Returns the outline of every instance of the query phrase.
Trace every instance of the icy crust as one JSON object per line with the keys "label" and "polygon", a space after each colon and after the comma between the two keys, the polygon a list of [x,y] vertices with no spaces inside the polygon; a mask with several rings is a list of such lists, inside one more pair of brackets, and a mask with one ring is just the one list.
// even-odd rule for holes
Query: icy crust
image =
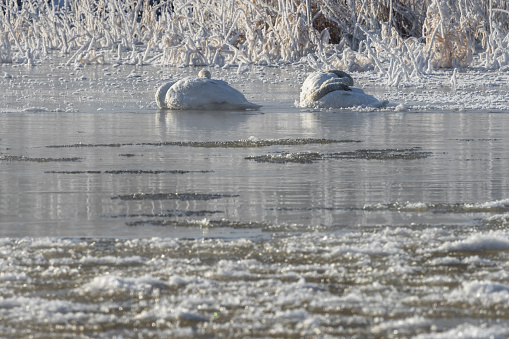
{"label": "icy crust", "polygon": [[173,337],[272,337],[277,336],[324,337],[383,337],[396,331],[399,337],[440,338],[456,337],[468,328],[473,338],[508,337],[509,329],[502,325],[509,316],[509,235],[508,231],[458,227],[432,227],[414,225],[406,227],[353,228],[334,233],[312,232],[296,235],[279,235],[267,240],[177,239],[65,239],[41,238],[3,239],[0,243],[0,299],[0,337],[23,336],[49,337],[56,331],[63,337],[75,335],[98,337],[129,336],[134,331],[144,337],[168,336]]}
{"label": "icy crust", "polygon": [[161,86],[156,93],[156,101],[159,108],[163,108],[179,110],[252,110],[259,109],[261,106],[248,101],[242,93],[228,85],[225,81],[200,77],[186,77],[174,83],[170,82]]}
{"label": "icy crust", "polygon": [[[383,211],[388,210],[392,211],[413,212],[456,213],[479,212],[509,212],[509,199],[504,199],[500,200],[478,203],[440,203],[408,202],[399,202],[387,204],[364,205],[362,209],[369,211]],[[505,214],[498,214],[492,215],[485,219],[487,222],[502,219]]]}
{"label": "icy crust", "polygon": [[344,77],[340,78],[337,74],[330,72],[312,72],[303,83],[300,94],[300,101],[297,107],[306,108],[344,108],[361,106],[362,107],[374,107],[379,108],[387,105],[388,101],[379,101],[374,97],[365,93],[361,88],[350,87],[352,82],[350,78]]}
{"label": "icy crust", "polygon": [[[0,90],[5,94],[4,99],[0,104],[0,113],[13,112],[23,112],[27,114],[45,114],[49,112],[98,112],[102,113],[115,112],[143,112],[157,108],[156,101],[164,103],[165,92],[179,79],[196,74],[197,69],[181,68],[169,69],[164,71],[150,67],[144,67],[142,72],[137,66],[125,65],[117,67],[105,66],[98,75],[97,70],[91,67],[76,67],[61,65],[62,58],[52,57],[52,59],[35,68],[28,68],[10,64],[1,66],[12,74],[12,78],[0,84]],[[455,72],[451,70],[436,70],[425,79],[410,79],[403,81],[396,87],[389,87],[372,72],[356,72],[352,74],[359,86],[382,102],[387,100],[389,104],[380,110],[395,112],[474,112],[509,112],[509,73],[484,70],[480,69],[472,72]],[[234,69],[221,69],[217,76],[254,97],[253,101],[289,112],[299,112],[301,89],[308,75],[308,68],[300,63],[276,68],[259,66],[239,75]],[[359,111],[374,110],[370,107],[357,106],[350,109]],[[318,102],[310,102],[308,108],[320,108]],[[290,98],[284,103],[278,102],[281,95]],[[160,86],[163,80],[169,87]],[[160,88],[155,100],[154,93]],[[137,71],[138,77],[132,76]]]}
{"label": "icy crust", "polygon": [[470,324],[463,324],[443,333],[423,334],[418,335],[413,338],[416,339],[444,339],[457,338],[480,339],[491,338],[498,339],[505,338],[509,334],[509,330],[503,325],[496,325],[491,328],[486,328],[482,326],[477,326]]}

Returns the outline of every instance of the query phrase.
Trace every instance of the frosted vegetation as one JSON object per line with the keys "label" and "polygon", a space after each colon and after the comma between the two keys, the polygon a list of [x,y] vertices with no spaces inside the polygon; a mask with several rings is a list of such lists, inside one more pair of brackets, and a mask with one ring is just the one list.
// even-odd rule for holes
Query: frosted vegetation
{"label": "frosted vegetation", "polygon": [[346,71],[373,71],[388,85],[396,86],[405,81],[417,81],[440,68],[482,68],[486,70],[509,70],[509,6],[507,0],[245,0],[198,0],[190,2],[182,0],[83,0],[3,0],[0,4],[0,63],[16,63],[32,65],[42,62],[53,53],[65,56],[68,65],[112,63],[169,66],[199,66],[238,67],[240,71],[252,64],[276,65],[286,63],[304,62],[315,69],[337,68]]}

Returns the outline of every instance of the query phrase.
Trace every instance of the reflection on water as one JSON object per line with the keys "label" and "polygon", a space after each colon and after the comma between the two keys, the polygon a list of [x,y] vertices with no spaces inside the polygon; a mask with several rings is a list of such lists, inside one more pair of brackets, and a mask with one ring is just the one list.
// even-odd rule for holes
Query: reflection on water
{"label": "reflection on water", "polygon": [[[74,235],[137,234],[146,236],[162,233],[161,228],[125,230],[132,218],[112,219],[108,216],[151,213],[162,214],[168,209],[196,211],[202,210],[221,211],[220,217],[230,221],[332,226],[420,223],[442,224],[473,223],[476,216],[407,214],[386,209],[381,211],[361,210],[366,205],[411,202],[434,203],[476,203],[506,198],[508,182],[505,172],[509,161],[504,136],[508,123],[505,114],[418,113],[298,112],[277,113],[249,112],[174,112],[157,111],[134,113],[21,113],[0,115],[3,130],[0,151],[1,186],[0,210],[3,222],[19,226],[2,228],[3,235]],[[225,199],[195,199],[140,201],[119,201],[111,198],[121,195],[138,194],[176,194],[216,194],[229,196]],[[256,143],[256,147],[235,147],[241,142]],[[217,147],[208,147],[210,142],[216,142]],[[307,161],[293,161],[293,156]],[[257,162],[249,159],[270,159]]]}

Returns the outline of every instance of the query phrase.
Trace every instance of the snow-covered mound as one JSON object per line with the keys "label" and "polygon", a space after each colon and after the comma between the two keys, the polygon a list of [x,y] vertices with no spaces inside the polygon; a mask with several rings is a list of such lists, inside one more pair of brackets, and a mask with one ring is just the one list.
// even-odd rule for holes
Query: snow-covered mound
{"label": "snow-covered mound", "polygon": [[225,81],[211,79],[210,72],[202,70],[197,77],[187,77],[175,82],[170,82],[163,85],[156,92],[155,97],[158,107],[179,110],[253,110],[258,109],[262,106],[248,101],[242,93],[228,85]]}
{"label": "snow-covered mound", "polygon": [[299,107],[341,108],[354,107],[358,106],[367,107],[383,107],[389,102],[385,101],[379,101],[374,97],[365,93],[362,89],[351,87],[353,84],[353,79],[347,73],[340,71],[330,71],[326,72],[314,72],[309,75],[304,82],[301,89]]}

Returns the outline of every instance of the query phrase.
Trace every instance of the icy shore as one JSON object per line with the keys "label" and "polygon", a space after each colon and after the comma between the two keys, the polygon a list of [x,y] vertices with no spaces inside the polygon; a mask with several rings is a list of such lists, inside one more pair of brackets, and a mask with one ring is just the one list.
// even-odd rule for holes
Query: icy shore
{"label": "icy shore", "polygon": [[377,77],[377,82],[396,87],[405,82],[425,81],[433,75],[434,70],[445,68],[462,70],[507,71],[509,66],[509,35],[507,2],[500,0],[472,0],[461,2],[430,0],[396,1],[373,1],[368,7],[367,2],[326,0],[311,2],[225,0],[212,4],[208,1],[186,2],[181,0],[165,1],[139,1],[127,4],[120,0],[94,1],[24,1],[8,0],[3,3],[0,15],[0,64],[9,63],[28,65],[38,65],[49,55],[56,53],[64,57],[66,65],[120,64],[188,67],[195,66],[232,67],[242,72],[249,65],[280,65],[301,62],[316,70],[339,69],[347,72],[360,71],[372,71]]}

